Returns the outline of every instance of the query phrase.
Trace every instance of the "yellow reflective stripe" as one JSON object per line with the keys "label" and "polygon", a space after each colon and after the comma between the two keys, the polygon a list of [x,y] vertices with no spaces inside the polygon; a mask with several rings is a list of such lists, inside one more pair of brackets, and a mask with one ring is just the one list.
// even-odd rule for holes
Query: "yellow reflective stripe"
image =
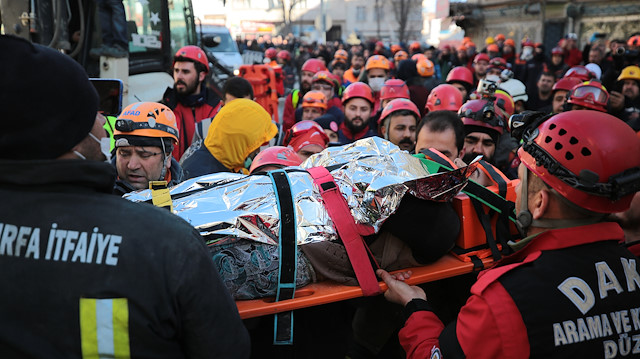
{"label": "yellow reflective stripe", "polygon": [[113,328],[114,350],[115,358],[127,359],[131,357],[130,353],[129,336],[129,330],[128,325],[129,321],[128,302],[126,298],[113,299]]}
{"label": "yellow reflective stripe", "polygon": [[98,349],[96,315],[96,300],[88,298],[80,298],[80,321],[81,337],[82,357],[85,359],[95,359],[99,358]]}
{"label": "yellow reflective stripe", "polygon": [[80,321],[82,356],[86,359],[111,358],[130,359],[130,355],[128,321],[129,323],[128,302],[126,298],[103,299],[80,298]]}

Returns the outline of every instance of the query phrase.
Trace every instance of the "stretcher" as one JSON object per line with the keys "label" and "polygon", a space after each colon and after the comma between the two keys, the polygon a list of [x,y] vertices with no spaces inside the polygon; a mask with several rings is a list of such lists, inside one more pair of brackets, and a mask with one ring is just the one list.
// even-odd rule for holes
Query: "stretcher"
{"label": "stretcher", "polygon": [[[296,290],[295,298],[276,302],[273,297],[236,301],[237,308],[242,319],[246,319],[284,312],[356,298],[364,296],[361,288],[357,286],[347,286],[331,281],[324,281],[311,284]],[[404,282],[414,285],[438,280],[474,272],[474,263],[461,260],[453,255],[449,254],[434,263],[425,266],[403,269],[412,271],[412,276]],[[481,260],[486,268],[493,263],[493,259],[489,257]],[[379,282],[380,288],[384,291],[388,288],[384,282]]]}

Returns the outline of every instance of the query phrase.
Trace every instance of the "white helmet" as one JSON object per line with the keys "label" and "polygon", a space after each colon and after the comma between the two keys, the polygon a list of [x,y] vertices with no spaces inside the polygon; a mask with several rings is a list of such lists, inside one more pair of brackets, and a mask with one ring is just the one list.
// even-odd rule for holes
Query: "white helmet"
{"label": "white helmet", "polygon": [[499,88],[507,92],[513,98],[514,102],[521,101],[528,102],[528,96],[526,93],[526,86],[520,81],[516,79],[511,79],[504,82],[499,83]]}

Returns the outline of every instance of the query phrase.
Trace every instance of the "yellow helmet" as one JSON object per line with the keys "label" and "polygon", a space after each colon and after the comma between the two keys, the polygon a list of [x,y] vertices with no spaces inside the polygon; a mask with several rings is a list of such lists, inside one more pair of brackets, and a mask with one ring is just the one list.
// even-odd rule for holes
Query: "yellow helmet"
{"label": "yellow helmet", "polygon": [[617,80],[620,81],[628,79],[640,81],[640,67],[633,65],[632,66],[628,66],[623,69],[620,75]]}

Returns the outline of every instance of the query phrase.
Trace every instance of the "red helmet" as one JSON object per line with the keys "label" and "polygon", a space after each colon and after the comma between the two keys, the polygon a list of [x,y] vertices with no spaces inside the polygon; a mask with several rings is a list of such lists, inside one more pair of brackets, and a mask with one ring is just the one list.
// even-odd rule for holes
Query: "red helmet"
{"label": "red helmet", "polygon": [[285,50],[282,50],[277,53],[277,57],[283,60],[284,61],[290,61],[291,59],[291,54],[289,51]]}
{"label": "red helmet", "polygon": [[410,99],[410,93],[408,87],[403,80],[395,79],[390,79],[385,82],[381,89],[380,94],[380,100],[400,98]]}
{"label": "red helmet", "polygon": [[515,110],[515,104],[513,99],[506,91],[498,89],[496,90],[494,95],[496,99],[496,105],[504,110],[508,118],[509,117],[514,114]]}
{"label": "red helmet", "polygon": [[286,132],[283,142],[284,144],[292,147],[297,153],[301,148],[310,144],[317,144],[324,148],[325,148],[329,142],[329,138],[325,133],[323,128],[315,121],[304,120],[296,123],[293,127]]}
{"label": "red helmet", "polygon": [[582,80],[577,77],[563,77],[556,82],[552,88],[552,91],[561,90],[569,91],[577,85],[582,83]]}
{"label": "red helmet", "polygon": [[567,103],[581,106],[598,111],[607,112],[607,104],[609,97],[608,92],[600,82],[591,80],[591,81],[576,85],[570,92]]}
{"label": "red helmet", "polygon": [[354,82],[349,85],[344,91],[342,96],[342,100],[343,106],[349,100],[353,98],[362,98],[368,101],[373,105],[375,101],[374,100],[373,92],[370,87],[366,84],[361,82]]}
{"label": "red helmet", "polygon": [[419,120],[421,118],[420,113],[416,105],[411,101],[407,99],[402,98],[398,98],[393,100],[386,105],[383,110],[378,121],[378,124],[381,125],[387,117],[394,113],[398,111],[407,110],[411,112],[415,115],[416,120]]}
{"label": "red helmet", "polygon": [[553,48],[551,52],[553,56],[554,55],[564,55],[564,49],[561,47],[557,46]]}
{"label": "red helmet", "polygon": [[579,65],[571,68],[565,73],[564,77],[576,77],[582,80],[583,81],[588,81],[593,78],[595,78],[595,75],[584,66]]}
{"label": "red helmet", "polygon": [[392,44],[390,50],[391,48],[391,52],[395,55],[398,51],[402,51],[403,47],[398,44]]}
{"label": "red helmet", "polygon": [[489,56],[485,53],[480,53],[476,55],[473,61],[473,63],[476,63],[480,61],[484,61],[489,62],[490,60]]}
{"label": "red helmet", "polygon": [[412,51],[420,51],[421,49],[421,44],[419,42],[415,41],[411,43],[409,48],[411,52]]}
{"label": "red helmet", "polygon": [[489,60],[489,69],[495,68],[498,69],[503,70],[507,69],[507,63],[505,59],[501,57],[495,57]]}
{"label": "red helmet", "polygon": [[461,82],[469,86],[469,87],[473,86],[473,75],[471,71],[466,67],[462,66],[458,66],[451,69],[447,76],[446,81],[447,83],[456,82]]}
{"label": "red helmet", "polygon": [[207,56],[204,51],[200,48],[192,45],[188,45],[181,48],[175,53],[173,63],[186,60],[199,63],[205,66],[207,73],[210,69],[209,66],[209,62]]}
{"label": "red helmet", "polygon": [[394,61],[398,61],[406,60],[409,58],[408,54],[404,51],[402,50],[400,50],[396,52],[394,56]]}
{"label": "red helmet", "polygon": [[498,107],[496,107],[494,103],[484,99],[479,100],[472,100],[468,101],[460,107],[458,114],[464,125],[477,126],[488,128],[497,131],[500,135],[504,132],[507,122],[506,115],[504,111]]}
{"label": "red helmet", "polygon": [[430,112],[433,111],[445,110],[457,112],[463,104],[463,100],[461,92],[455,87],[449,84],[442,84],[434,87],[429,95],[426,103],[426,107]]}
{"label": "red helmet", "polygon": [[281,167],[294,166],[298,166],[301,162],[299,156],[290,147],[274,146],[266,149],[257,154],[250,167],[250,173],[253,173],[268,165],[273,165]]}
{"label": "red helmet", "polygon": [[277,57],[277,50],[274,48],[272,47],[265,50],[265,57],[266,57],[273,60],[274,59]]}
{"label": "red helmet", "polygon": [[301,71],[306,71],[311,72],[314,74],[320,71],[327,71],[327,69],[323,62],[320,60],[312,58],[313,59],[306,60],[301,69]]}
{"label": "red helmet", "polygon": [[594,212],[603,213],[612,213],[625,211],[629,208],[631,200],[638,187],[638,175],[640,163],[640,143],[632,128],[617,118],[605,113],[590,111],[568,111],[553,116],[530,130],[525,130],[523,137],[524,145],[518,152],[520,159],[525,166],[561,195],[578,206]]}

